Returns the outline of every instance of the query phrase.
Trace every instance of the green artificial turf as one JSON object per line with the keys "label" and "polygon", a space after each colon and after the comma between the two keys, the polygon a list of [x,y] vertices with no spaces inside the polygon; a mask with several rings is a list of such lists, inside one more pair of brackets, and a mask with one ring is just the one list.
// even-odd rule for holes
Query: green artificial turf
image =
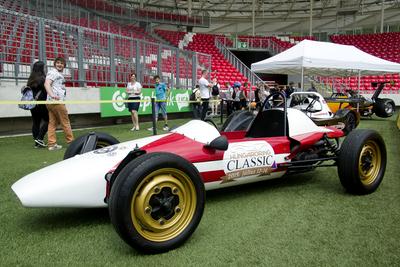
{"label": "green artificial turf", "polygon": [[[340,184],[335,167],[321,168],[313,172],[294,175],[280,179],[208,192],[205,211],[199,226],[191,238],[181,248],[159,255],[141,255],[127,245],[119,238],[109,220],[107,209],[31,209],[22,207],[10,188],[12,184],[24,175],[62,159],[65,149],[50,152],[44,149],[34,149],[30,136],[0,138],[1,177],[0,182],[0,247],[0,266],[108,266],[112,265],[125,266],[250,266],[254,265],[287,266],[398,266],[400,261],[400,131],[395,127],[395,116],[388,119],[377,118],[362,120],[359,128],[374,128],[383,135],[388,151],[388,161],[385,177],[379,189],[371,195],[355,196],[345,193]],[[145,129],[151,125],[143,122],[141,132],[129,132],[130,125],[113,126],[96,130],[110,133],[122,141],[150,135]],[[61,132],[57,137],[60,144],[65,145]],[[178,125],[184,120],[170,121],[171,126]],[[74,131],[76,136],[91,130]]]}

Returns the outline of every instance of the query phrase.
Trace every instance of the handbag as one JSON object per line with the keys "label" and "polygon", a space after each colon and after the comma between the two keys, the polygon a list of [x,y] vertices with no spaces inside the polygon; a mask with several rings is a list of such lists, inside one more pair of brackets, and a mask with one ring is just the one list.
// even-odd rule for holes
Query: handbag
{"label": "handbag", "polygon": [[[23,86],[21,89],[21,95],[22,93],[21,100],[22,101],[36,101],[38,98],[41,92],[40,90],[34,97],[32,89],[28,86]],[[36,107],[36,104],[18,104],[18,107],[24,110],[30,110]]]}

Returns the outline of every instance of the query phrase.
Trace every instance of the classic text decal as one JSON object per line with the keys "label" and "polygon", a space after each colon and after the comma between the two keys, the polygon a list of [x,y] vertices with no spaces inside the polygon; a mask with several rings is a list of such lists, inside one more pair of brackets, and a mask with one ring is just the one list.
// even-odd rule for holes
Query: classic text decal
{"label": "classic text decal", "polygon": [[231,143],[228,150],[224,154],[223,163],[224,161],[224,171],[226,175],[221,178],[223,183],[233,181],[234,179],[246,176],[259,175],[263,175],[271,173],[272,169],[276,168],[275,155],[273,149],[270,144],[264,141],[249,141],[251,142],[235,143]]}

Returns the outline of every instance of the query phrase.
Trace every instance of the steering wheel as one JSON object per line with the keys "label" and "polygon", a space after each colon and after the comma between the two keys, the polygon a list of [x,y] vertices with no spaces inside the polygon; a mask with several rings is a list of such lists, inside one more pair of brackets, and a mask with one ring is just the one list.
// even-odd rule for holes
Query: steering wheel
{"label": "steering wheel", "polygon": [[307,112],[311,112],[309,113],[317,112],[314,110],[310,110],[313,108],[316,101],[316,99],[313,99],[306,108],[305,111]]}
{"label": "steering wheel", "polygon": [[282,108],[282,107],[286,108],[286,99],[285,95],[281,92],[276,92],[272,93],[265,99],[263,103],[260,107],[260,111],[267,109],[278,108]]}

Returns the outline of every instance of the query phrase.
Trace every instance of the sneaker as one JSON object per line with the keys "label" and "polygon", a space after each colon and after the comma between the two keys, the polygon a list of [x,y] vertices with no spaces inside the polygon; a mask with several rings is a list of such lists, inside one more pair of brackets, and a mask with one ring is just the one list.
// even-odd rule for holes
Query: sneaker
{"label": "sneaker", "polygon": [[139,127],[137,125],[135,128],[136,131],[139,131]]}
{"label": "sneaker", "polygon": [[48,150],[51,151],[62,149],[62,146],[57,144],[56,144],[52,146],[50,146],[49,145]]}
{"label": "sneaker", "polygon": [[134,127],[129,130],[131,131],[135,131],[136,128]]}
{"label": "sneaker", "polygon": [[44,140],[36,139],[35,140],[35,144],[39,147],[47,147],[47,145],[42,141]]}
{"label": "sneaker", "polygon": [[151,127],[146,130],[150,131],[153,131],[153,127]]}
{"label": "sneaker", "polygon": [[165,125],[163,128],[164,131],[169,131],[169,129],[168,125]]}

